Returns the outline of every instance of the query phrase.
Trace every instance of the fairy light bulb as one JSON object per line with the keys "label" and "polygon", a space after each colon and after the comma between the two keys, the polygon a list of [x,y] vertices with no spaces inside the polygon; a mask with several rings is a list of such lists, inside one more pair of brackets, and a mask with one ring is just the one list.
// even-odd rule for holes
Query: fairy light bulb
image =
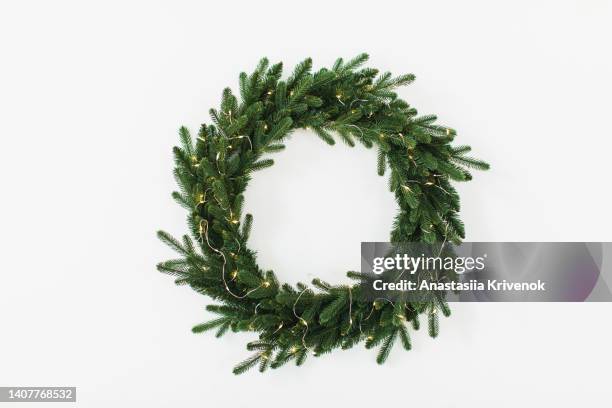
{"label": "fairy light bulb", "polygon": [[230,275],[231,278],[234,279],[237,277],[238,273],[238,272],[239,271],[235,270],[231,272]]}
{"label": "fairy light bulb", "polygon": [[264,288],[268,288],[270,286],[270,282],[266,281],[263,281],[262,285]]}

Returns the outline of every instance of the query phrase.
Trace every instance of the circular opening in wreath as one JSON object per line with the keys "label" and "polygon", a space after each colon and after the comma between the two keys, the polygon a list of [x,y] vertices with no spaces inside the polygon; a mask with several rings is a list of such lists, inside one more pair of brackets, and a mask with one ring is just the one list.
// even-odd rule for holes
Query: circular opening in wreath
{"label": "circular opening in wreath", "polygon": [[300,282],[309,282],[315,277],[334,282],[345,282],[347,270],[360,270],[360,242],[365,241],[388,241],[394,217],[398,209],[393,194],[389,191],[387,175],[380,177],[376,171],[376,150],[357,145],[353,149],[339,142],[332,146],[326,145],[310,131],[299,130],[294,132],[286,144],[286,150],[270,156],[276,161],[273,167],[254,173],[245,193],[245,212],[252,213],[254,218],[249,247],[257,252],[258,263],[263,270],[272,269],[281,281],[293,284]]}

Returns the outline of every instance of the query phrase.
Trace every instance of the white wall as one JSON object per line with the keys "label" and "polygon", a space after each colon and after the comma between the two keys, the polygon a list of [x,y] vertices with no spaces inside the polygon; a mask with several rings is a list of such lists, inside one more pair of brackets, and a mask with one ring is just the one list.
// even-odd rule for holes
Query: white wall
{"label": "white wall", "polygon": [[[177,141],[176,130],[181,123],[195,130],[217,103],[224,85],[236,88],[238,72],[251,69],[262,55],[291,66],[310,55],[317,67],[331,64],[336,57],[370,52],[372,66],[398,73],[415,72],[418,80],[400,94],[423,113],[437,113],[443,122],[459,130],[458,142],[474,145],[475,154],[491,162],[493,169],[460,186],[468,240],[517,241],[610,241],[609,203],[611,58],[609,52],[611,5],[605,1],[522,1],[500,2],[479,1],[367,2],[313,1],[297,3],[148,1],[10,1],[0,4],[0,113],[1,240],[0,309],[0,385],[77,385],[79,407],[125,406],[176,407],[262,405],[307,407],[320,403],[401,403],[436,407],[473,406],[610,406],[610,304],[463,304],[454,306],[452,318],[442,321],[440,338],[431,341],[424,332],[414,335],[414,351],[395,349],[385,367],[375,365],[375,352],[359,348],[264,374],[231,375],[231,366],[249,353],[242,347],[251,335],[230,335],[220,341],[209,335],[192,335],[189,327],[206,319],[207,300],[155,271],[154,264],[173,255],[153,235],[159,227],[180,235],[185,230],[184,213],[168,196],[174,187],[170,149]],[[313,275],[340,282],[346,270],[358,267],[360,240],[386,240],[395,205],[383,179],[375,175],[374,151],[325,146],[313,134],[298,131],[274,167],[258,174],[249,189],[246,206],[255,214],[252,247],[260,251],[260,263],[287,281],[309,280]],[[324,203],[317,195],[322,190],[330,194]]]}

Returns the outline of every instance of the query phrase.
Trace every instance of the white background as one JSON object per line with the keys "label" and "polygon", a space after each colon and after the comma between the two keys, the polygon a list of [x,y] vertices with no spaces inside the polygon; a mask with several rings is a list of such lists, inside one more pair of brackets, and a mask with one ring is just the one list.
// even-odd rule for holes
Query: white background
{"label": "white background", "polygon": [[[217,106],[224,86],[236,88],[238,72],[252,69],[262,55],[289,67],[311,55],[316,68],[366,50],[372,56],[370,65],[397,73],[415,72],[418,80],[400,94],[423,113],[437,113],[442,122],[459,130],[457,142],[470,144],[493,168],[459,187],[469,241],[610,241],[610,122],[612,10],[609,1],[430,1],[419,2],[355,1],[262,2],[106,1],[3,1],[0,7],[0,171],[2,194],[0,217],[0,385],[77,385],[79,406],[90,407],[314,406],[395,404],[435,407],[610,406],[610,304],[463,304],[454,306],[452,318],[441,321],[441,337],[432,341],[425,332],[413,334],[414,351],[394,350],[385,367],[375,364],[375,352],[359,348],[261,374],[232,375],[232,365],[249,354],[243,346],[252,336],[231,334],[219,341],[210,334],[191,335],[190,327],[209,318],[204,308],[208,300],[155,271],[154,264],[174,255],[154,237],[158,227],[179,235],[186,231],[185,214],[168,196],[174,188],[171,153],[181,123],[196,131],[210,107]],[[374,152],[338,145],[332,149],[307,132],[297,132],[272,168],[257,174],[248,191],[247,207],[256,217],[251,246],[259,251],[261,267],[274,269],[283,280],[293,282],[317,276],[336,282],[342,281],[346,270],[359,268],[359,241],[387,240],[395,206],[384,179],[376,176]]]}

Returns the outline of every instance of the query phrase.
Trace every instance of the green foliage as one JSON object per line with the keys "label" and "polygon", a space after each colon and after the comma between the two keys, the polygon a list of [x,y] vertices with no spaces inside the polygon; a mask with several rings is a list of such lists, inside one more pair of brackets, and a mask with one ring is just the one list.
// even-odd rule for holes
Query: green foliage
{"label": "green foliage", "polygon": [[233,370],[234,374],[240,374],[246,371],[256,365],[262,358],[263,354],[258,353],[240,363],[240,364],[236,365]]}
{"label": "green foliage", "polygon": [[[160,230],[158,237],[179,254],[179,258],[159,263],[158,270],[175,277],[176,283],[186,285],[219,302],[206,308],[217,317],[192,328],[195,333],[216,329],[216,336],[238,331],[255,332],[259,338],[246,346],[257,353],[234,367],[234,373],[239,374],[255,366],[261,371],[282,366],[291,361],[300,366],[310,353],[320,357],[337,348],[348,349],[361,342],[368,348],[379,347],[377,363],[385,362],[398,336],[404,349],[412,349],[408,327],[419,330],[419,316],[427,313],[428,333],[435,338],[439,332],[438,315],[450,316],[450,309],[443,299],[436,298],[424,303],[392,303],[381,300],[371,303],[363,297],[358,283],[351,286],[336,286],[314,278],[312,286],[280,284],[272,272],[263,272],[258,267],[255,253],[246,246],[253,222],[251,214],[242,215],[243,194],[254,171],[272,166],[275,162],[265,155],[283,150],[286,137],[295,129],[306,127],[331,146],[336,135],[350,147],[358,143],[378,149],[377,172],[381,175],[388,174],[390,189],[394,194],[400,209],[391,232],[391,242],[459,242],[465,235],[464,226],[459,217],[459,196],[451,182],[471,180],[468,169],[487,170],[487,163],[466,155],[471,149],[466,145],[451,146],[456,134],[455,130],[436,124],[436,115],[418,116],[417,111],[395,93],[396,88],[414,81],[412,74],[396,76],[370,68],[361,68],[368,58],[365,53],[347,61],[339,58],[332,67],[312,72],[312,59],[301,61],[286,80],[282,80],[282,63],[271,64],[264,57],[251,74],[240,73],[238,99],[229,88],[223,89],[220,109],[210,109],[211,124],[202,124],[195,142],[186,127],[179,128],[180,147],[173,148],[175,166],[174,175],[180,190],[171,195],[188,213],[188,223],[193,240],[187,235],[181,241]],[[365,278],[358,272],[349,272],[348,276],[359,281]]]}
{"label": "green foliage", "polygon": [[430,336],[430,337],[434,338],[438,336],[439,332],[439,322],[438,315],[434,308],[428,315],[428,332]]}
{"label": "green foliage", "polygon": [[320,127],[313,127],[312,130],[314,130],[315,134],[320,137],[323,141],[330,145],[334,145],[335,141],[330,133],[326,130]]}
{"label": "green foliage", "polygon": [[259,161],[255,163],[250,167],[250,171],[256,171],[264,169],[268,167],[271,167],[274,163],[275,162],[271,159],[265,159]]}
{"label": "green foliage", "polygon": [[335,299],[325,307],[323,309],[319,315],[319,321],[323,326],[327,323],[333,318],[338,315],[339,311],[343,309],[347,302],[345,293],[343,292],[338,295],[336,299]]}
{"label": "green foliage", "polygon": [[220,326],[224,324],[228,321],[228,319],[224,317],[216,319],[194,326],[191,331],[194,333],[199,333],[207,331]]}
{"label": "green foliage", "polygon": [[398,328],[401,341],[404,348],[404,349],[408,351],[411,350],[411,342],[410,338],[409,333],[406,327],[402,323]]}
{"label": "green foliage", "polygon": [[394,343],[398,333],[398,329],[394,329],[385,339],[380,349],[376,359],[378,364],[383,364],[386,360]]}

